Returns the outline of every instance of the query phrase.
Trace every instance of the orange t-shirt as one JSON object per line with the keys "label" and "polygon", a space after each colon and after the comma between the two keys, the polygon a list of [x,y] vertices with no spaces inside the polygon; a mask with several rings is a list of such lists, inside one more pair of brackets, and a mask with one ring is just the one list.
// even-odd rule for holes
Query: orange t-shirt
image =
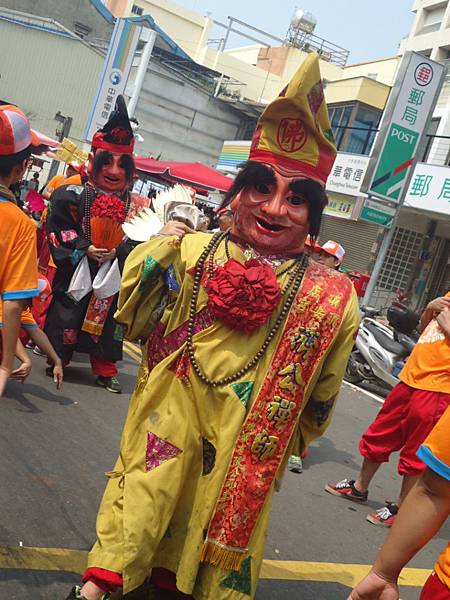
{"label": "orange t-shirt", "polygon": [[62,180],[57,183],[54,187],[54,189],[56,189],[62,186],[69,185],[80,185],[82,184],[81,180],[81,176],[78,174],[71,176],[67,178],[62,178]]}
{"label": "orange t-shirt", "polygon": [[[450,407],[448,407],[429,435],[419,449],[417,455],[429,468],[448,481],[448,485],[450,485]],[[450,541],[446,548],[439,557],[438,561],[435,566],[435,571],[440,580],[450,589]]]}
{"label": "orange t-shirt", "polygon": [[37,282],[36,228],[31,220],[15,205],[7,199],[0,196],[0,299],[5,300],[16,300],[30,298],[38,295]]}
{"label": "orange t-shirt", "polygon": [[47,183],[46,188],[46,190],[51,193],[58,187],[65,178],[65,176],[63,175],[56,175]]}
{"label": "orange t-shirt", "polygon": [[[26,329],[39,328],[32,314],[30,306],[22,311],[20,319],[20,327]],[[0,301],[0,328],[3,324],[3,303],[4,302]]]}
{"label": "orange t-shirt", "polygon": [[[429,391],[435,391],[450,394],[450,340],[447,338],[435,319],[432,319],[423,332],[418,341],[400,374],[399,377],[402,382],[414,388]],[[450,296],[449,291],[446,296]]]}

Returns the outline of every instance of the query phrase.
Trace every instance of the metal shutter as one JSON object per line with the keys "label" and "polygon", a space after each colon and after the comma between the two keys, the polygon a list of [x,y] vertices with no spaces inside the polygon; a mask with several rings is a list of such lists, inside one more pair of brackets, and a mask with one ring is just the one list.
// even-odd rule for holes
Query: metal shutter
{"label": "metal shutter", "polygon": [[322,219],[322,225],[319,239],[322,244],[330,239],[340,243],[344,248],[346,252],[343,265],[346,269],[363,273],[367,273],[370,264],[373,246],[377,239],[380,228],[376,225],[359,221],[360,222],[333,217],[325,214]]}

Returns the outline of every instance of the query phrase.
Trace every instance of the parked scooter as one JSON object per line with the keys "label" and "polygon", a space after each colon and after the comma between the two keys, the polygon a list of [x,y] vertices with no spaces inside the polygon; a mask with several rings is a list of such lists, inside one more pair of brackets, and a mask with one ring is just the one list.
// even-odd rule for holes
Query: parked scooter
{"label": "parked scooter", "polygon": [[359,328],[354,348],[350,356],[345,375],[345,380],[355,384],[364,381],[374,382],[391,388],[400,382],[398,376],[407,358],[412,351],[418,338],[418,334],[416,328],[420,319],[419,315],[403,305],[395,304],[387,310],[388,325],[384,324],[374,318],[381,315],[381,311],[368,307],[362,307],[363,318]]}

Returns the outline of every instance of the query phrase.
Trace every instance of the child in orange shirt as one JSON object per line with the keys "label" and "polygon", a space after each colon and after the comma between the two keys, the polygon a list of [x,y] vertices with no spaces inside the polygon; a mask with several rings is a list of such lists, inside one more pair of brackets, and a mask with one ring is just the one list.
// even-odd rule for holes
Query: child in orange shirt
{"label": "child in orange shirt", "polygon": [[[421,322],[422,334],[399,376],[400,381],[389,394],[377,416],[361,439],[359,449],[364,461],[358,476],[354,479],[344,479],[334,484],[328,483],[324,489],[333,495],[354,501],[366,502],[368,497],[368,487],[381,464],[388,461],[392,452],[400,451],[398,466],[398,473],[404,478],[398,503],[399,506],[425,467],[423,462],[417,455],[417,450],[450,403],[450,291],[445,296],[437,298],[430,302],[422,315]],[[368,515],[367,520],[373,524],[389,527],[393,524],[399,507],[395,504],[387,501],[386,506]]]}
{"label": "child in orange shirt", "polygon": [[[53,379],[58,390],[61,387],[63,379],[63,368],[61,359],[57,354],[47,336],[38,326],[32,314],[30,305],[22,311],[20,318],[20,323],[21,333],[30,338],[34,344],[47,356],[53,365]],[[24,382],[31,370],[31,362],[26,352],[22,343],[19,338],[17,344],[15,353],[17,358],[21,361],[20,367],[12,371],[10,378]],[[33,304],[45,302],[46,296],[51,292],[48,282],[43,276],[39,276],[38,283],[39,296],[33,299]],[[2,327],[2,302],[0,302],[0,330]],[[1,355],[1,342],[0,344],[0,357]]]}
{"label": "child in orange shirt", "polygon": [[[427,467],[415,487],[409,492],[398,513],[396,521],[377,558],[371,571],[353,590],[348,600],[379,600],[383,599],[396,600],[400,597],[397,581],[401,570],[414,556],[438,531],[450,514],[450,407],[448,407],[430,434],[420,447],[417,454]],[[421,593],[420,600],[450,600],[450,543],[440,556],[433,572],[428,579]]]}

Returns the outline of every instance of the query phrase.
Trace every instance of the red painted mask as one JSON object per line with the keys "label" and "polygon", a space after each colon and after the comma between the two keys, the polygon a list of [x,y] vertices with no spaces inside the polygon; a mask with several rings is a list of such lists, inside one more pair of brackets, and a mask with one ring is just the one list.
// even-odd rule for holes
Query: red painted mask
{"label": "red painted mask", "polygon": [[[106,163],[101,165],[94,174],[94,155],[90,154],[89,158],[88,169],[89,178],[96,187],[106,192],[123,192],[126,188],[128,184],[128,177],[125,169],[122,165],[122,157],[125,155],[106,152],[104,153],[108,155],[109,160],[106,160]],[[96,157],[99,152],[105,152],[101,150],[97,150]]]}
{"label": "red painted mask", "polygon": [[272,167],[267,167],[267,177],[247,186],[239,192],[232,203],[235,214],[232,230],[232,234],[247,242],[253,247],[261,252],[273,254],[297,254],[303,251],[305,241],[309,228],[309,201],[301,191],[303,178],[283,176]]}

